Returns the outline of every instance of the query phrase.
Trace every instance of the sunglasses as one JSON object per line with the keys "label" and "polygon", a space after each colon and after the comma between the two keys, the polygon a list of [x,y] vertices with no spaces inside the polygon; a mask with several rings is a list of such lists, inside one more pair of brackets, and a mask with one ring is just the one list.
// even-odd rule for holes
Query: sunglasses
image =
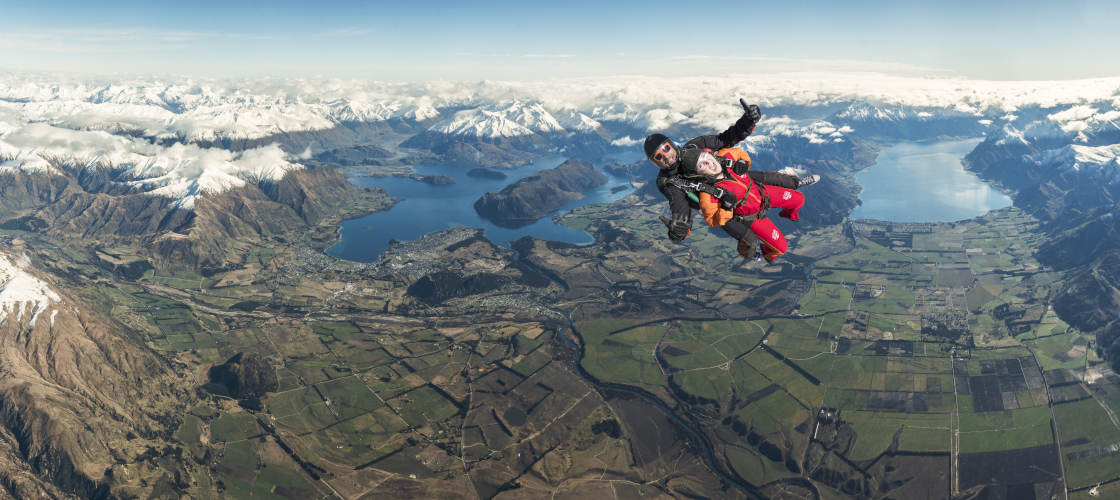
{"label": "sunglasses", "polygon": [[654,153],[651,157],[652,160],[656,162],[661,162],[665,160],[665,154],[669,153],[672,149],[672,146],[667,142],[662,145],[660,149]]}

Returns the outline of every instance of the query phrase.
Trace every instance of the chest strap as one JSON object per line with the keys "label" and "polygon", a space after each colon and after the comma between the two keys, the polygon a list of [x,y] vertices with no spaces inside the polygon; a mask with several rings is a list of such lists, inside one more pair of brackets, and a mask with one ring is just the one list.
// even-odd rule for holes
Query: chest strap
{"label": "chest strap", "polygon": [[687,180],[680,177],[670,177],[665,182],[680,188],[689,194],[693,194],[697,192],[702,192],[708,194],[721,201],[726,192],[724,189],[704,182]]}

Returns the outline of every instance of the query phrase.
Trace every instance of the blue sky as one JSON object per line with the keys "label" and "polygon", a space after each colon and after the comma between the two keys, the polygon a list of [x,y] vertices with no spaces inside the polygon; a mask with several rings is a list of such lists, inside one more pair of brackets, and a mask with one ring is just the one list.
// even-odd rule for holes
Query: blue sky
{"label": "blue sky", "polygon": [[430,1],[112,2],[0,0],[0,70],[215,76],[324,76],[386,80],[524,80],[603,75],[669,75],[831,70],[864,70],[1010,80],[1068,79],[1120,75],[1120,37],[1113,25],[1120,16],[1120,3],[1100,1],[1042,2],[969,1],[883,2],[793,1],[748,2],[570,1],[462,2]]}

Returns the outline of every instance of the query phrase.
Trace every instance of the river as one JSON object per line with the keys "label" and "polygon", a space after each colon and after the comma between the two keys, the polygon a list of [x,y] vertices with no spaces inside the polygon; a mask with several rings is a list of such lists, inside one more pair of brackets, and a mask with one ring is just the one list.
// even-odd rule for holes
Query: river
{"label": "river", "polygon": [[961,159],[981,142],[980,138],[931,142],[901,142],[882,149],[875,164],[857,174],[857,180],[863,189],[860,195],[862,204],[851,213],[852,219],[873,219],[897,222],[951,222],[980,216],[991,210],[1010,206],[1013,202],[1008,196],[986,184],[973,174],[964,170]]}

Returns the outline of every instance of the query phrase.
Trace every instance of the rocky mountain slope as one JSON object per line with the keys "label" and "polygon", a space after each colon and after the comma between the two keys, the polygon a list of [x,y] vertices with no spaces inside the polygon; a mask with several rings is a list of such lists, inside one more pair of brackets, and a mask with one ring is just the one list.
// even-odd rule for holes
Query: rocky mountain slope
{"label": "rocky mountain slope", "polygon": [[1115,213],[1120,209],[1120,136],[1116,127],[1117,111],[1103,106],[1077,106],[1062,110],[1031,110],[1031,118],[1008,124],[994,131],[965,158],[966,166],[985,179],[1015,191],[1014,204],[1047,222],[1043,229],[1051,238],[1040,247],[1038,261],[1064,272],[1061,290],[1054,298],[1054,307],[1063,319],[1080,329],[1097,334],[1101,352],[1106,352],[1114,367],[1120,368],[1120,333],[1115,322],[1115,312],[1120,304],[1120,284],[1117,251],[1120,246],[1120,231]]}
{"label": "rocky mountain slope", "polygon": [[17,496],[66,493],[85,498],[107,498],[111,489],[130,489],[130,470],[143,460],[151,443],[160,448],[158,436],[164,436],[189,397],[184,391],[168,361],[139,342],[135,332],[83,302],[87,299],[66,294],[64,281],[53,283],[41,274],[27,255],[0,251],[0,405],[0,474],[8,490]]}
{"label": "rocky mountain slope", "polygon": [[197,198],[191,211],[179,206],[174,198],[114,190],[112,186],[93,186],[71,171],[59,170],[60,175],[46,175],[23,172],[0,172],[0,215],[8,225],[26,227],[81,245],[96,243],[107,245],[144,243],[145,255],[159,268],[187,268],[220,267],[227,261],[235,243],[269,238],[290,230],[313,226],[342,209],[354,209],[366,203],[370,210],[387,206],[389,202],[382,191],[356,187],[331,167],[310,170],[293,170],[277,181],[264,181]]}

